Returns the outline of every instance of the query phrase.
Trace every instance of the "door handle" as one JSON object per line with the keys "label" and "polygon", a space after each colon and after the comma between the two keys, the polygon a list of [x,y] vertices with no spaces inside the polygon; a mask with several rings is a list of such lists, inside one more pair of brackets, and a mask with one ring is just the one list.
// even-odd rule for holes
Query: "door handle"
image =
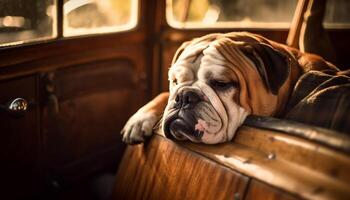
{"label": "door handle", "polygon": [[28,101],[23,98],[15,98],[15,99],[9,102],[8,104],[4,105],[0,105],[0,109],[9,113],[10,115],[18,117],[22,116],[28,111],[29,105]]}

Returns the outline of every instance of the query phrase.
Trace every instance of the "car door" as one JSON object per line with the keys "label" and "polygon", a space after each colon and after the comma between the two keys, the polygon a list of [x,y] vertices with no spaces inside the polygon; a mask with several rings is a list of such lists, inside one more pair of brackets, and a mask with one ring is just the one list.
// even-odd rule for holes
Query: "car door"
{"label": "car door", "polygon": [[[129,116],[150,98],[151,46],[149,42],[152,33],[147,26],[154,16],[147,8],[152,5],[139,0],[122,1],[118,0],[108,1],[86,1],[58,0],[26,1],[18,0],[16,1],[1,1],[0,18],[4,24],[0,26],[0,103],[2,107],[0,116],[1,148],[1,162],[5,163],[0,170],[2,179],[0,183],[4,196],[18,198],[38,196],[49,188],[54,189],[73,184],[102,171],[115,168],[124,147],[120,140],[120,131]],[[29,106],[16,117],[8,107],[17,98],[22,98]]]}

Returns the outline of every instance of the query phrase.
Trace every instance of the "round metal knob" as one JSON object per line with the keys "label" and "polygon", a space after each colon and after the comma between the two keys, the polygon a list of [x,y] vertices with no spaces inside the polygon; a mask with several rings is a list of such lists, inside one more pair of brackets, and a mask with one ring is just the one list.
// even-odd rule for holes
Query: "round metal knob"
{"label": "round metal knob", "polygon": [[27,111],[28,107],[28,103],[25,99],[21,98],[17,98],[15,99],[11,102],[10,102],[8,107],[7,110],[7,111],[11,113],[11,114],[20,115]]}

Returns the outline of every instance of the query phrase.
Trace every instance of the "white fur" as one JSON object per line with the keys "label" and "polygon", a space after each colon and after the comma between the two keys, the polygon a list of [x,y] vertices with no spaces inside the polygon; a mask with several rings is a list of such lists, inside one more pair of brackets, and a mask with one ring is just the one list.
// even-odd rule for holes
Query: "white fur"
{"label": "white fur", "polygon": [[124,127],[121,132],[123,136],[123,141],[130,144],[135,143],[143,142],[145,137],[149,136],[152,134],[152,130],[154,126],[157,122],[157,116],[153,113],[145,112],[140,109],[139,111],[138,111],[129,119]]}

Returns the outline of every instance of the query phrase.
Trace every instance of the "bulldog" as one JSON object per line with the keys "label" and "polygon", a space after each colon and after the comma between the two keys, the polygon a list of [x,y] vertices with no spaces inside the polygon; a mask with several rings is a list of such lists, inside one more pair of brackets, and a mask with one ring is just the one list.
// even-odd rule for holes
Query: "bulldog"
{"label": "bulldog", "polygon": [[301,52],[296,49],[275,42],[255,34],[244,32],[224,33],[211,34],[183,43],[175,54],[168,74],[170,85],[169,92],[163,93],[158,96],[139,110],[130,118],[121,132],[124,143],[133,144],[143,142],[145,137],[150,136],[155,125],[161,118],[161,127],[166,137],[173,138],[177,140],[188,140],[198,143],[214,144],[229,141],[233,138],[237,129],[244,121],[248,115],[271,116],[278,116],[282,115],[293,90],[294,86],[301,75],[311,70],[326,70],[339,71],[335,66],[318,56]]}

